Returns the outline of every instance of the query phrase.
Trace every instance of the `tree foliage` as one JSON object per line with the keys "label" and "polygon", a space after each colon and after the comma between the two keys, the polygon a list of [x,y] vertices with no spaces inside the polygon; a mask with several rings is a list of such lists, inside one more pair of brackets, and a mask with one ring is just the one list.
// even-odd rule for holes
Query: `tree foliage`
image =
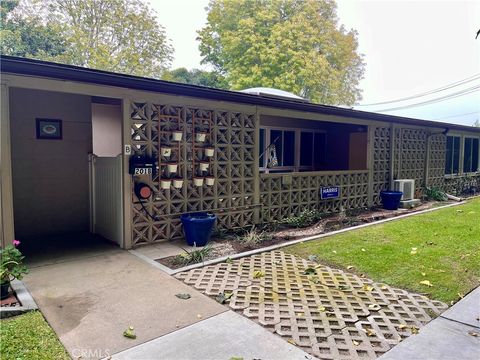
{"label": "tree foliage", "polygon": [[178,68],[173,70],[165,72],[162,78],[165,80],[189,84],[216,88],[223,89],[228,89],[228,84],[225,79],[222,75],[215,71],[207,71],[196,69],[189,70],[185,68]]}
{"label": "tree foliage", "polygon": [[[53,31],[64,40],[66,47],[63,52],[50,54],[47,59],[69,64],[142,76],[160,78],[162,74],[169,66],[172,58],[173,50],[166,36],[165,30],[158,22],[154,10],[140,0],[23,0],[16,12],[18,16],[16,20],[19,26],[23,26],[22,21],[30,21],[34,15],[40,17],[48,31]],[[31,54],[35,57],[45,59],[44,54]]]}
{"label": "tree foliage", "polygon": [[1,25],[0,30],[1,54],[6,55],[25,57],[31,57],[47,59],[53,58],[65,52],[66,48],[66,44],[65,40],[59,33],[57,27],[43,25],[40,18],[35,15],[30,16],[27,18],[23,18],[13,12],[20,2],[17,0],[11,1],[3,1],[0,3]]}
{"label": "tree foliage", "polygon": [[346,31],[344,27],[338,25],[335,2],[331,0],[244,0],[240,1],[220,0],[211,0],[208,7],[207,25],[199,31],[200,49],[203,58],[202,62],[212,64],[216,70],[224,74],[232,89],[240,89],[259,86],[273,87],[292,92],[316,102],[328,104],[344,104],[351,105],[361,98],[358,85],[363,76],[365,66],[361,55],[357,53],[357,34],[354,30]]}

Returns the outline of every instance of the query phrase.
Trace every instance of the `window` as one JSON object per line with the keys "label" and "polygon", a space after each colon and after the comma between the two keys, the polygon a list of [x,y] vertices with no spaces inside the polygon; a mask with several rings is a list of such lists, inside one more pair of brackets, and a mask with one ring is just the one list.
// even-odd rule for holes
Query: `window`
{"label": "window", "polygon": [[325,155],[326,138],[325,133],[316,130],[296,129],[260,128],[259,150],[260,158],[259,162],[261,170],[266,171],[269,159],[268,149],[268,145],[273,144],[275,145],[276,154],[278,162],[278,166],[268,169],[269,172],[276,172],[280,171],[284,172],[293,171],[310,171],[319,169],[324,165],[326,156]]}
{"label": "window", "polygon": [[463,172],[465,173],[474,172],[478,172],[479,154],[479,138],[472,138],[464,137],[464,153]]}
{"label": "window", "polygon": [[460,137],[456,136],[447,136],[446,149],[446,157],[445,174],[458,174],[460,169],[459,170],[460,156]]}

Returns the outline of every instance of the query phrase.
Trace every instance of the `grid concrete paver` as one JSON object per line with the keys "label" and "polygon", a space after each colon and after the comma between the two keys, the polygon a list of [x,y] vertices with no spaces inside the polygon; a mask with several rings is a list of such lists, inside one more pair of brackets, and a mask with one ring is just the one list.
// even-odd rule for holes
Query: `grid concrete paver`
{"label": "grid concrete paver", "polygon": [[321,359],[375,359],[412,334],[446,309],[447,305],[418,294],[414,294],[337,269],[322,265],[276,250],[184,272],[174,276],[209,296],[215,296],[221,293],[232,293],[228,306],[233,310],[262,325],[267,329]]}

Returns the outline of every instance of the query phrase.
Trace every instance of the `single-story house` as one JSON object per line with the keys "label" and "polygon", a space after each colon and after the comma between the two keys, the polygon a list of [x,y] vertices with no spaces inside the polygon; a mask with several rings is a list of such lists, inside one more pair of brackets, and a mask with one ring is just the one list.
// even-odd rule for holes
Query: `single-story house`
{"label": "single-story house", "polygon": [[379,191],[392,188],[394,179],[414,179],[417,192],[428,186],[435,186],[456,194],[480,183],[479,160],[480,128],[392,116],[312,103],[296,98],[213,89],[22,58],[3,56],[1,60],[1,234],[3,245],[15,238],[27,241],[53,233],[88,231],[99,234],[126,249],[144,244],[166,241],[183,236],[180,220],[181,214],[203,210],[216,213],[219,227],[230,229],[288,217],[308,208],[329,212],[374,206],[380,203]]}

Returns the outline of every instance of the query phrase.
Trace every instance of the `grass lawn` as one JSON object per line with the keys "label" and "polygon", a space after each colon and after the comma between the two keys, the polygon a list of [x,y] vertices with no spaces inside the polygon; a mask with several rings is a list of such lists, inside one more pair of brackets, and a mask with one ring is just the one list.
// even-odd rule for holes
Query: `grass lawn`
{"label": "grass lawn", "polygon": [[[319,262],[341,268],[356,267],[347,271],[365,275],[376,281],[424,294],[431,298],[449,303],[456,300],[480,284],[480,199],[476,198],[466,204],[433,211],[428,213],[344,233],[287,247],[283,250],[306,258],[310,255],[316,254]],[[433,286],[419,284],[427,279]]]}
{"label": "grass lawn", "polygon": [[39,311],[33,311],[16,317],[0,320],[0,358],[5,360],[30,359],[52,359],[61,360],[70,358],[54,332],[45,320]]}

